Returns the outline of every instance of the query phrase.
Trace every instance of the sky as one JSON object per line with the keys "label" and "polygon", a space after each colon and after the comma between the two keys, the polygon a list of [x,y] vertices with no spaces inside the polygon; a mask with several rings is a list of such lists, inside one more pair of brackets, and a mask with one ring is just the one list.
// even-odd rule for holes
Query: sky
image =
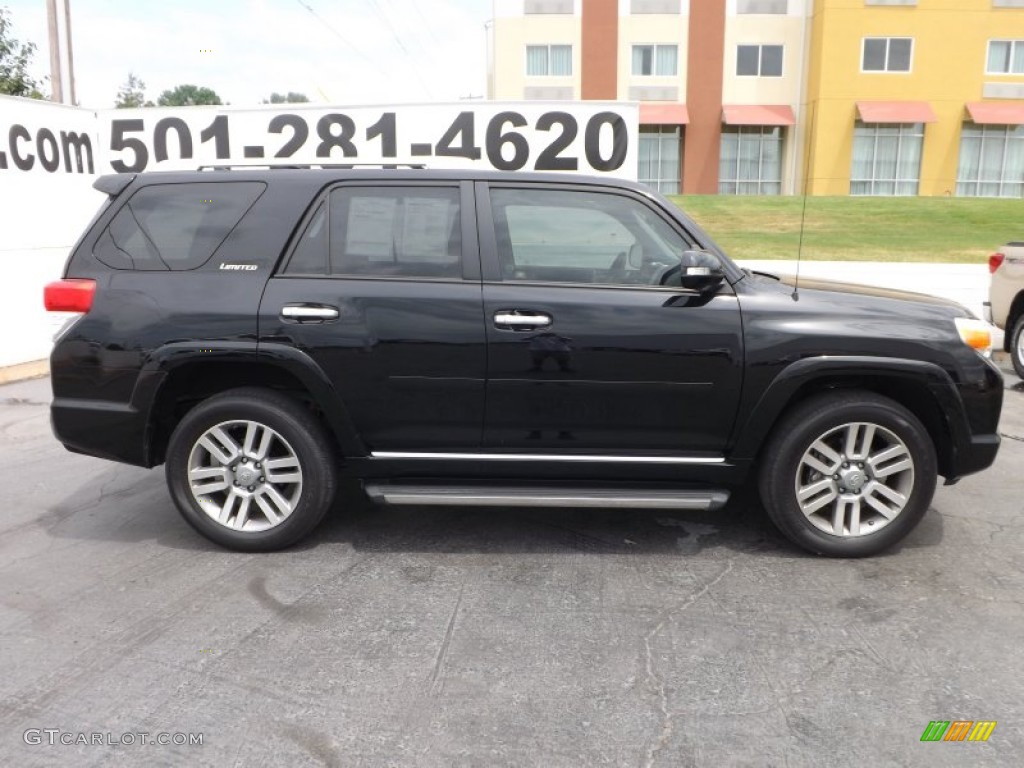
{"label": "sky", "polygon": [[[111,107],[131,71],[144,81],[147,98],[155,101],[162,91],[187,83],[213,88],[225,103],[243,106],[259,104],[273,92],[300,91],[312,101],[347,105],[447,101],[484,96],[486,80],[485,22],[491,18],[492,0],[130,0],[70,0],[77,102],[90,109]],[[31,73],[39,79],[49,74],[46,0],[0,0],[9,9],[16,39],[38,45]]]}

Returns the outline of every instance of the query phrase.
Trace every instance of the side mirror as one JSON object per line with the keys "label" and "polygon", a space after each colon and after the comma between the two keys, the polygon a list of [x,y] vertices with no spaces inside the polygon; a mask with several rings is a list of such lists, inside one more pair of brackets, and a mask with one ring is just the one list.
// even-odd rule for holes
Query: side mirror
{"label": "side mirror", "polygon": [[703,293],[718,287],[726,278],[720,262],[715,256],[706,252],[690,250],[683,253],[681,260],[681,281],[682,287],[691,290],[695,290]]}

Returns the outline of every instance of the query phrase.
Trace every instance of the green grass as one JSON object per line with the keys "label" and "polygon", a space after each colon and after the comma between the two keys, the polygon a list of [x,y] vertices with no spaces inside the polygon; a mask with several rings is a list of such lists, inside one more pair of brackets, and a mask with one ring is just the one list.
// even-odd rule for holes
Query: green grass
{"label": "green grass", "polygon": [[[820,260],[899,261],[983,263],[991,252],[1007,241],[1024,239],[1024,200],[928,197],[807,197],[802,259]],[[796,258],[800,237],[803,197],[674,196],[672,200],[704,227],[724,250],[733,258],[766,259]]]}

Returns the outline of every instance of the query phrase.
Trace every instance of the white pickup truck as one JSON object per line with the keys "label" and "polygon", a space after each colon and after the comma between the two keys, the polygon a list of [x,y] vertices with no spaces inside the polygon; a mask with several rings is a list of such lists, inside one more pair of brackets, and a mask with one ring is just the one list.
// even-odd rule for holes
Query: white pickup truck
{"label": "white pickup truck", "polygon": [[989,257],[989,268],[991,275],[989,302],[985,306],[988,321],[1005,331],[1004,346],[1005,351],[1009,352],[1017,375],[1024,379],[1024,242],[1009,242]]}

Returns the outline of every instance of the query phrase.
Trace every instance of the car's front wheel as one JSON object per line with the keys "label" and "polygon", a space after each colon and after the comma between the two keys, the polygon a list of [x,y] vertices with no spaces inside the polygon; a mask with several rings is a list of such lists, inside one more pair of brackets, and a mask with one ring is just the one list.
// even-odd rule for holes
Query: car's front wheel
{"label": "car's front wheel", "polygon": [[918,524],[933,498],[937,475],[936,453],[927,430],[909,410],[892,400],[867,391],[838,391],[814,397],[791,411],[778,425],[763,454],[760,475],[761,498],[771,519],[790,540],[811,552],[838,557],[861,557],[876,554],[904,538]]}
{"label": "car's front wheel", "polygon": [[281,393],[258,388],[235,389],[210,398],[191,409],[177,426],[169,442],[166,460],[166,477],[173,500],[186,521],[204,536],[225,547],[245,551],[271,551],[287,547],[307,535],[321,520],[333,500],[335,485],[334,457],[323,426],[295,400]]}

